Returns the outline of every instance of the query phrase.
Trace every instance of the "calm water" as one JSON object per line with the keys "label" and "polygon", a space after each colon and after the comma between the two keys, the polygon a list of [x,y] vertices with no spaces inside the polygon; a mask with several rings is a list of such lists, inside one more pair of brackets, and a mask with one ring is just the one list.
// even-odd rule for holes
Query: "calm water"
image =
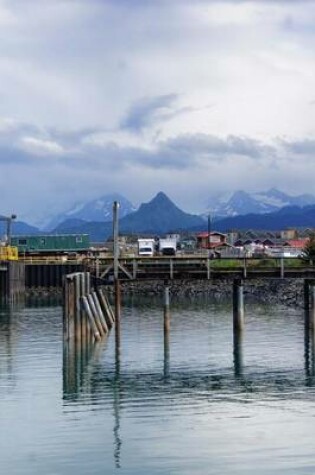
{"label": "calm water", "polygon": [[253,474],[315,474],[315,401],[314,352],[305,337],[302,310],[248,304],[246,311],[246,329],[243,341],[233,342],[231,310],[229,305],[217,305],[204,301],[173,303],[170,340],[164,343],[162,302],[148,301],[126,303],[123,309],[120,352],[115,350],[114,330],[105,342],[78,356],[69,348],[63,349],[62,339],[61,308],[57,306],[28,307],[12,311],[0,310],[0,473],[12,475],[103,474]]}

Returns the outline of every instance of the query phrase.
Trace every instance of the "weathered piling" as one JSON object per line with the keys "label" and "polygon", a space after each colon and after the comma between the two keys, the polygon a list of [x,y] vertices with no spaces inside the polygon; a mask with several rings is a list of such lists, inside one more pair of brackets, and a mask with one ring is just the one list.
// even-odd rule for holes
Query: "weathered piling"
{"label": "weathered piling", "polygon": [[243,332],[241,331],[234,331],[233,338],[233,353],[234,369],[234,373],[237,378],[242,377],[243,375],[243,368],[244,364],[243,357]]}
{"label": "weathered piling", "polygon": [[119,208],[119,204],[116,200],[113,204],[113,242],[114,246],[113,253],[114,282],[115,302],[115,337],[116,351],[119,351],[120,345],[120,323],[121,301],[121,289],[119,279],[119,243],[118,239],[119,231],[119,223],[118,216]]}
{"label": "weathered piling", "polygon": [[106,296],[103,292],[101,288],[97,289],[97,293],[99,298],[100,304],[104,314],[106,321],[108,329],[112,328],[113,324],[115,320],[114,315],[110,306],[108,300]]}
{"label": "weathered piling", "polygon": [[92,294],[90,293],[87,297],[88,302],[94,318],[94,320],[101,336],[105,336],[105,332],[102,325],[101,320],[96,308]]}
{"label": "weathered piling", "polygon": [[280,276],[283,280],[284,276],[284,259],[282,256],[280,259]]}
{"label": "weathered piling", "polygon": [[[98,340],[103,336],[108,333],[109,327],[102,309],[102,305],[99,292],[91,292],[90,273],[82,273],[78,272],[65,276],[63,287],[63,328],[64,340],[69,341],[74,341],[81,344],[82,348],[85,350],[91,339]],[[106,307],[108,315],[112,316],[112,311],[104,293],[102,298],[106,303]]]}
{"label": "weathered piling", "polygon": [[165,286],[164,293],[164,336],[170,332],[170,290],[168,286]]}
{"label": "weathered piling", "polygon": [[81,335],[82,345],[84,348],[84,345],[88,345],[89,340],[88,335],[88,323],[86,311],[84,310],[82,302],[82,298],[86,293],[86,281],[89,277],[86,273],[82,272],[79,279],[80,283],[80,289],[81,301],[79,305],[80,309],[81,321]]}
{"label": "weathered piling", "polygon": [[95,291],[91,293],[93,300],[98,314],[104,331],[106,333],[108,333],[108,327],[102,310],[98,296],[96,292]]}
{"label": "weathered piling", "polygon": [[310,302],[309,321],[309,325],[311,329],[315,332],[315,283],[313,282],[312,282],[309,288],[310,296]]}
{"label": "weathered piling", "polygon": [[233,283],[233,326],[234,332],[243,330],[244,326],[244,304],[243,283],[241,279],[235,279]]}
{"label": "weathered piling", "polygon": [[0,261],[0,301],[10,304],[19,301],[20,298],[24,296],[25,292],[25,264],[21,262],[15,261]]}
{"label": "weathered piling", "polygon": [[90,327],[95,340],[99,340],[101,339],[101,335],[97,326],[88,301],[87,296],[83,296],[82,299],[82,304],[88,318]]}
{"label": "weathered piling", "polygon": [[303,286],[304,296],[304,318],[306,335],[309,335],[310,321],[310,291],[309,280],[305,278]]}

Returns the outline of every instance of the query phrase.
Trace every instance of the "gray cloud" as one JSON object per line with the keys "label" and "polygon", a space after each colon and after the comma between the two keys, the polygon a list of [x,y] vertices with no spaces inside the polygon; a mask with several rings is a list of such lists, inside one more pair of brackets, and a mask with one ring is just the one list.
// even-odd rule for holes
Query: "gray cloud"
{"label": "gray cloud", "polygon": [[[155,0],[90,0],[7,0],[0,3],[0,181],[2,194],[1,213],[16,211],[30,217],[62,209],[77,200],[95,197],[108,191],[119,190],[135,201],[149,199],[154,192],[162,188],[186,208],[196,207],[210,192],[276,186],[293,191],[312,191],[314,179],[310,165],[314,152],[315,112],[309,101],[313,96],[314,37],[312,30],[315,17],[315,1],[277,0],[248,1],[236,0]],[[288,137],[287,142],[277,142],[274,137]],[[212,108],[206,108],[205,104],[217,104]],[[298,142],[290,137],[300,137]]]}
{"label": "gray cloud", "polygon": [[120,125],[122,129],[128,129],[139,132],[142,129],[159,121],[164,120],[171,116],[173,114],[172,107],[177,98],[177,94],[168,94],[168,95],[146,98],[144,98],[138,101],[131,106],[126,116],[122,121]]}
{"label": "gray cloud", "polygon": [[299,155],[315,155],[315,139],[306,139],[302,140],[289,142],[291,141],[283,141],[281,142],[285,149],[289,152]]}

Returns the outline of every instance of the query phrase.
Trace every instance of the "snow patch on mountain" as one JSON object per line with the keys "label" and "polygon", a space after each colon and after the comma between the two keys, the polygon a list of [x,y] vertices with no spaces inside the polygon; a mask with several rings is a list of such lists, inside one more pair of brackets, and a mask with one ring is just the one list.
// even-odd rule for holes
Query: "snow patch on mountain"
{"label": "snow patch on mountain", "polygon": [[203,214],[204,218],[210,214],[214,217],[226,217],[240,215],[244,215],[252,213],[259,214],[274,212],[286,206],[305,206],[315,204],[315,196],[308,194],[293,196],[271,187],[270,190],[252,193],[248,193],[242,190],[237,191],[229,196],[225,194],[211,199],[207,208],[207,209]]}
{"label": "snow patch on mountain", "polygon": [[46,227],[46,230],[53,230],[61,223],[69,218],[81,220],[89,222],[91,221],[98,222],[107,222],[112,220],[113,201],[118,201],[120,205],[119,212],[119,217],[122,218],[137,210],[128,199],[117,193],[112,194],[108,194],[91,201],[87,202],[76,203],[75,205],[66,211],[57,215],[50,221]]}

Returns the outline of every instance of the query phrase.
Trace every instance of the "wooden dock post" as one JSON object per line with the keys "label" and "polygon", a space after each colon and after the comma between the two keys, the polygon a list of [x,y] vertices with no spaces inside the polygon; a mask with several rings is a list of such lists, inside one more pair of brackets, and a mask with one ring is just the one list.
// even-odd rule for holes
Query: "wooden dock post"
{"label": "wooden dock post", "polygon": [[75,302],[75,335],[76,341],[81,341],[82,335],[81,311],[81,306],[80,302],[81,296],[81,282],[80,284],[81,277],[79,273],[77,273],[73,275],[74,287],[75,296],[74,294]]}
{"label": "wooden dock post", "polygon": [[99,288],[97,291],[101,307],[103,311],[107,325],[109,329],[113,327],[114,321],[114,317],[113,313],[106,296],[103,292],[102,289]]}
{"label": "wooden dock post", "polygon": [[280,259],[280,276],[283,280],[284,276],[284,259],[282,256]]}
{"label": "wooden dock post", "polygon": [[243,332],[241,331],[234,331],[233,336],[233,353],[234,369],[234,373],[237,378],[243,376]]}
{"label": "wooden dock post", "polygon": [[90,307],[95,322],[99,332],[101,336],[104,336],[105,332],[101,322],[100,316],[99,316],[95,305],[94,302],[92,294],[90,293],[87,297],[88,303]]}
{"label": "wooden dock post", "polygon": [[164,293],[164,335],[168,334],[170,330],[170,291],[169,286],[165,286]]}
{"label": "wooden dock post", "polygon": [[170,348],[170,289],[166,282],[164,289],[164,378],[168,379],[169,375],[169,370]]}
{"label": "wooden dock post", "polygon": [[114,247],[113,252],[114,256],[114,276],[115,298],[115,325],[116,333],[120,332],[120,312],[121,300],[119,276],[119,244],[118,240],[119,232],[119,223],[118,219],[119,205],[118,201],[114,201],[113,206],[113,235]]}
{"label": "wooden dock post", "polygon": [[246,279],[247,277],[247,261],[246,250],[245,253],[243,261],[243,278]]}
{"label": "wooden dock post", "polygon": [[80,288],[80,300],[79,304],[81,317],[81,335],[82,345],[88,345],[89,340],[88,337],[88,324],[87,315],[81,303],[81,299],[85,294],[86,283],[87,273],[82,272],[79,274]]}
{"label": "wooden dock post", "polygon": [[91,293],[93,300],[98,314],[103,328],[105,333],[108,333],[108,327],[102,310],[98,297],[97,293],[95,291]]}
{"label": "wooden dock post", "polygon": [[310,292],[310,303],[309,320],[309,324],[311,329],[315,332],[315,285],[313,281],[312,283],[309,290]]}
{"label": "wooden dock post", "polygon": [[309,281],[308,279],[304,279],[303,289],[304,291],[304,313],[305,329],[308,331],[310,327],[310,288]]}
{"label": "wooden dock post", "polygon": [[90,305],[89,305],[87,296],[83,296],[82,299],[82,301],[83,307],[87,315],[92,334],[96,341],[101,339],[101,335],[94,319],[94,317],[91,310]]}
{"label": "wooden dock post", "polygon": [[211,262],[209,257],[208,257],[206,262],[207,270],[207,280],[210,280],[211,276]]}
{"label": "wooden dock post", "polygon": [[242,280],[238,279],[234,279],[233,286],[233,326],[234,332],[243,330],[244,326],[244,301],[243,288],[243,284]]}

